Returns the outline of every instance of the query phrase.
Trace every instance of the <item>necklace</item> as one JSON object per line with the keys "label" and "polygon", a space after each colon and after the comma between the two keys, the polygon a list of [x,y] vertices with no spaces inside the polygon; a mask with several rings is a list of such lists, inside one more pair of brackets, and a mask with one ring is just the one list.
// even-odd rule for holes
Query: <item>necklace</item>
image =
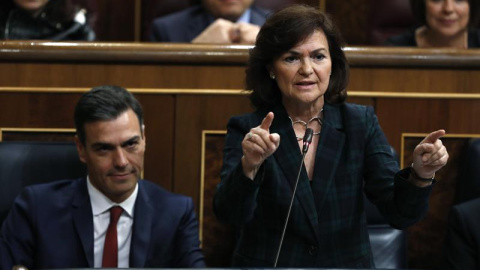
{"label": "necklace", "polygon": [[[292,125],[293,130],[294,128],[294,132],[295,132],[294,125],[299,124],[306,128],[304,129],[306,130],[308,126],[311,122],[316,121],[318,122],[321,127],[323,123],[323,122],[321,118],[321,113],[323,112],[323,108],[322,108],[318,115],[319,116],[313,117],[307,122],[306,122],[302,120],[297,120],[293,121],[291,117],[289,115],[289,120],[290,118]],[[297,141],[299,141],[303,139],[303,137],[300,137],[296,135],[296,132],[295,134]],[[314,132],[313,135],[318,135],[320,134],[320,130],[319,132]]]}

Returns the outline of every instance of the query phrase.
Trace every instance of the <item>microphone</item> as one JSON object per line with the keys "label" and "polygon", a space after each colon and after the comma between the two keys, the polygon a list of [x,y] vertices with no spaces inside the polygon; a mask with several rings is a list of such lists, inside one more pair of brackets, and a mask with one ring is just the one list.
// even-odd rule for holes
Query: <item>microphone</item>
{"label": "microphone", "polygon": [[283,230],[277,252],[273,267],[276,268],[278,261],[284,238],[288,222],[296,192],[302,167],[304,163],[305,156],[312,141],[313,135],[313,130],[309,128],[307,128],[304,135],[303,140],[302,158],[298,173],[294,187],[290,203],[285,221]]}
{"label": "microphone", "polygon": [[305,134],[303,138],[303,146],[302,153],[305,154],[308,150],[310,144],[311,144],[313,137],[313,130],[311,128],[307,128],[305,132]]}

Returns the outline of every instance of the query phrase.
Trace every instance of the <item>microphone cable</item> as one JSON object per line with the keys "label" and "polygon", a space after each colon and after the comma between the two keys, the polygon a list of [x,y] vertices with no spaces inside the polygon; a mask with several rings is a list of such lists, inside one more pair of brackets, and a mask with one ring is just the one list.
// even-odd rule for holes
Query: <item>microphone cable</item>
{"label": "microphone cable", "polygon": [[276,268],[278,261],[283,242],[288,222],[296,192],[303,164],[304,164],[304,160],[310,144],[311,144],[313,136],[313,130],[309,128],[307,128],[304,135],[303,140],[302,158],[298,173],[294,187],[293,192],[285,221],[283,230],[277,252],[273,267]]}

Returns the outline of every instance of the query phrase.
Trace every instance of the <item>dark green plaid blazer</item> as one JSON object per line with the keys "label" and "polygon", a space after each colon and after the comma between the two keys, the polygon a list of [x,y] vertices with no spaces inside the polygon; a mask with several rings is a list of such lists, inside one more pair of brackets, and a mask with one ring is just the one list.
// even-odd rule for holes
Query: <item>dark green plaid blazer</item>
{"label": "dark green plaid blazer", "polygon": [[[374,267],[363,204],[363,191],[394,228],[402,229],[418,221],[426,212],[431,188],[418,188],[407,182],[408,170],[398,172],[398,166],[372,107],[349,104],[334,106],[326,104],[324,108],[324,120],[315,159],[314,172],[311,184],[303,167],[278,264],[279,267],[312,267],[367,268]],[[228,222],[239,228],[239,236],[233,259],[233,267],[269,267],[273,265],[283,226],[301,159],[301,153],[291,123],[282,105],[273,108],[275,116],[269,132],[279,134],[281,138],[279,149],[262,164],[253,182],[244,176],[240,161],[242,156],[241,141],[250,129],[259,125],[269,111],[265,110],[231,118],[228,124],[221,178],[214,199],[215,213],[220,220]]]}

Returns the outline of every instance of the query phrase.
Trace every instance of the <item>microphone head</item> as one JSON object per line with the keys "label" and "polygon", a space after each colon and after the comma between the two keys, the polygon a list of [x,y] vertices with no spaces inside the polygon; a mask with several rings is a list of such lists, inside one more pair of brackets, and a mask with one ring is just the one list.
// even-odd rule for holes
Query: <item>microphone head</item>
{"label": "microphone head", "polygon": [[307,128],[305,132],[305,134],[303,138],[303,142],[305,143],[306,141],[309,145],[312,141],[313,135],[313,130],[311,128]]}
{"label": "microphone head", "polygon": [[308,151],[309,146],[312,141],[313,137],[313,130],[311,128],[307,128],[305,132],[305,134],[303,138],[303,147],[302,152],[305,153]]}

